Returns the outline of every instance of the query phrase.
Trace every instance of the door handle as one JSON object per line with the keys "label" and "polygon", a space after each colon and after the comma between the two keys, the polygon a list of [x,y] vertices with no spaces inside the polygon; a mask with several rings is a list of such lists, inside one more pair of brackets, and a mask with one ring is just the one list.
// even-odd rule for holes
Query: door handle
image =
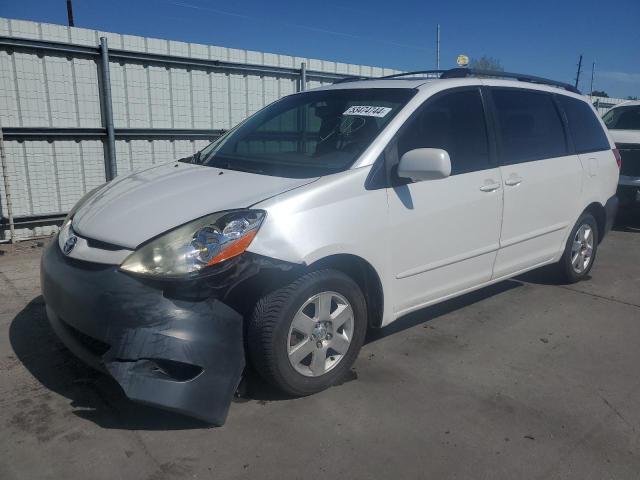
{"label": "door handle", "polygon": [[504,182],[504,184],[510,186],[516,186],[520,184],[523,180],[523,178],[519,176],[515,175],[510,177]]}
{"label": "door handle", "polygon": [[489,183],[480,187],[480,190],[484,192],[492,192],[500,188],[501,184],[499,183]]}

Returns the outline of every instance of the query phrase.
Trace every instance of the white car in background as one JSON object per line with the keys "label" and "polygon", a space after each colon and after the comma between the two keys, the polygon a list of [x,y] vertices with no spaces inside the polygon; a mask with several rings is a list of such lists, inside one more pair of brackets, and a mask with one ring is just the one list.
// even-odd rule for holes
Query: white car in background
{"label": "white car in background", "polygon": [[640,101],[630,101],[619,104],[607,111],[603,117],[604,122],[609,130],[610,135],[616,145],[621,157],[621,167],[618,191],[618,195],[621,206],[640,205]]}

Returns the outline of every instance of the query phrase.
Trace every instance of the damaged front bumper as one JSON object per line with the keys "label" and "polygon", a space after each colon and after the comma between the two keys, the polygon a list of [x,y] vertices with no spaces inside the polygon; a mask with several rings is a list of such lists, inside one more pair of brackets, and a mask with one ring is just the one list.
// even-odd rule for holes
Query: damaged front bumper
{"label": "damaged front bumper", "polygon": [[54,330],[66,346],[86,363],[109,374],[119,383],[127,397],[133,400],[188,415],[221,426],[226,418],[231,400],[239,383],[245,364],[242,315],[221,301],[207,289],[191,298],[184,293],[197,293],[197,287],[179,288],[135,278],[119,271],[117,266],[81,262],[64,257],[55,239],[44,251],[41,266],[41,282],[48,318]]}

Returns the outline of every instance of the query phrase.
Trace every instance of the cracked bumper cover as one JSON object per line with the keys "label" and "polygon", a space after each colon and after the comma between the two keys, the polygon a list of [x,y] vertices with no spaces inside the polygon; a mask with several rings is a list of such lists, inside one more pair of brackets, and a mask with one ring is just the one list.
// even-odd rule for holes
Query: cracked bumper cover
{"label": "cracked bumper cover", "polygon": [[109,374],[119,383],[127,397],[135,401],[185,414],[221,426],[226,418],[231,400],[239,383],[245,364],[242,316],[224,303],[212,296],[194,300],[181,300],[168,295],[163,286],[135,278],[121,272],[113,265],[84,264],[64,257],[54,239],[44,251],[41,264],[41,285],[49,320],[54,330],[66,346],[86,363]]}

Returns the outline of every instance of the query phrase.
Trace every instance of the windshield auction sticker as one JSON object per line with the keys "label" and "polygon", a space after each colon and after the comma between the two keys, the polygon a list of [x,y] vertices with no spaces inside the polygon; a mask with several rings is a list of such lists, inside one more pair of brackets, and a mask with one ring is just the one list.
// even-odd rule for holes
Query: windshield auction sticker
{"label": "windshield auction sticker", "polygon": [[342,115],[362,116],[379,117],[383,117],[387,115],[392,109],[387,107],[375,106],[357,106],[355,105],[348,108]]}

